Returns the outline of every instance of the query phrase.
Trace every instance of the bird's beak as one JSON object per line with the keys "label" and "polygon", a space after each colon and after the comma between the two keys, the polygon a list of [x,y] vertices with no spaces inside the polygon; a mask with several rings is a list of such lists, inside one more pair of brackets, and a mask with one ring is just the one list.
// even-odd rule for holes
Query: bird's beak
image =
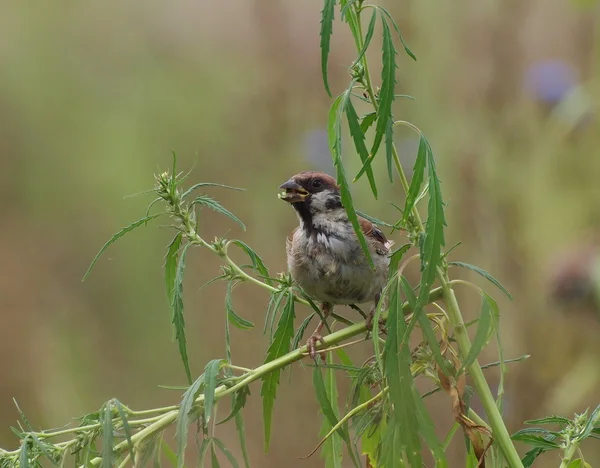
{"label": "bird's beak", "polygon": [[279,193],[279,198],[289,203],[294,203],[303,202],[308,196],[310,193],[294,181],[290,179],[278,188],[286,190]]}

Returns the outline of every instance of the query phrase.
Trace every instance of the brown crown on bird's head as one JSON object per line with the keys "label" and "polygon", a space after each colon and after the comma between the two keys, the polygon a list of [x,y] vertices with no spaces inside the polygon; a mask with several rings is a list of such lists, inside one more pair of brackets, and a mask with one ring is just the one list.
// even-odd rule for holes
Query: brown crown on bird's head
{"label": "brown crown on bird's head", "polygon": [[325,191],[331,191],[339,194],[339,188],[334,178],[322,172],[308,171],[304,171],[293,176],[278,188],[286,190],[279,194],[279,198],[289,203],[298,203],[307,201],[311,195]]}

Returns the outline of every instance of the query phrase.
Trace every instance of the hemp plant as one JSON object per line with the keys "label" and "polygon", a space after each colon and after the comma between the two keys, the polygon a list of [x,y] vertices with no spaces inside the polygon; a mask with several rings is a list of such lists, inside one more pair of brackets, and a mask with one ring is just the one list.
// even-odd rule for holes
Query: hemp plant
{"label": "hemp plant", "polygon": [[[317,348],[327,359],[313,363],[314,391],[322,412],[321,442],[310,455],[320,449],[326,467],[341,467],[344,455],[354,467],[422,467],[428,450],[436,467],[449,467],[446,450],[459,429],[465,434],[467,466],[518,467],[531,466],[537,456],[548,450],[562,450],[562,467],[587,466],[579,452],[581,440],[600,434],[599,410],[570,419],[554,417],[532,422],[560,424],[560,430],[524,429],[512,438],[534,446],[521,461],[502,418],[504,378],[507,364],[527,358],[505,359],[500,341],[498,305],[491,295],[475,285],[450,275],[462,267],[477,272],[510,298],[505,288],[485,270],[459,261],[450,261],[445,244],[445,205],[432,148],[423,133],[411,123],[395,119],[397,43],[415,60],[391,15],[385,8],[358,0],[325,0],[321,21],[321,61],[325,89],[331,94],[326,70],[336,10],[352,33],[358,55],[349,67],[350,83],[332,102],[328,120],[329,143],[344,206],[368,257],[364,236],[359,228],[342,151],[344,121],[362,165],[353,180],[366,176],[374,197],[379,195],[371,161],[385,156],[390,183],[397,174],[406,196],[395,224],[373,221],[392,230],[404,230],[409,241],[392,253],[389,280],[373,320],[386,326],[380,331],[376,325],[368,334],[365,321],[355,323],[335,313],[331,329]],[[241,465],[217,435],[220,425],[233,419],[238,433],[243,466],[249,467],[243,412],[253,382],[260,381],[264,426],[264,450],[269,451],[273,416],[282,371],[299,360],[309,360],[306,346],[299,346],[308,325],[321,312],[285,272],[272,276],[258,253],[242,240],[218,238],[210,242],[201,235],[202,209],[212,209],[246,228],[239,218],[213,198],[198,192],[209,186],[239,190],[215,183],[199,183],[183,188],[190,174],[179,173],[175,154],[171,170],[157,175],[151,192],[154,196],[144,217],[117,232],[94,258],[85,279],[105,249],[124,235],[160,218],[168,219],[175,235],[165,250],[164,277],[174,335],[188,383],[180,401],[170,406],[136,411],[113,398],[98,410],[82,417],[77,427],[35,431],[19,408],[22,421],[14,431],[20,441],[20,449],[0,451],[0,466],[40,466],[44,459],[62,467],[72,456],[76,466],[143,466],[151,460],[165,459],[179,468],[185,465],[189,427],[194,424],[201,437],[197,449],[200,463]],[[201,376],[192,375],[186,343],[183,280],[189,252],[198,249],[217,255],[222,259],[221,273],[212,280],[228,283],[224,300],[225,347],[223,358],[208,362]],[[270,343],[263,363],[251,369],[236,365],[230,349],[230,326],[247,331],[256,325],[236,313],[231,301],[236,286],[245,281],[270,292],[263,332]],[[393,139],[395,130],[402,125],[416,131],[420,140],[411,183],[404,174]],[[448,394],[448,417],[455,421],[444,440],[439,439],[424,399],[439,390]],[[482,297],[479,319],[466,325],[453,288],[465,285]],[[377,87],[366,57],[379,22],[382,38],[382,74]],[[481,366],[477,356],[492,339],[498,346],[499,361]],[[344,348],[366,344],[374,351],[366,362],[354,363]],[[494,397],[482,370],[493,365],[500,368],[500,385]],[[412,284],[402,275],[407,263],[419,261],[421,276],[419,284]],[[336,384],[341,375],[353,382],[345,402],[340,401]],[[230,249],[239,249],[248,257],[249,264],[236,264],[229,255]],[[487,417],[479,416],[469,405],[471,395],[479,397]],[[216,409],[224,399],[230,402],[230,413],[219,420]],[[296,306],[312,311],[301,324],[296,323]],[[433,389],[422,395],[417,389],[416,380],[429,381]],[[162,435],[172,425],[177,429],[174,445]],[[360,117],[355,104],[360,101],[371,109]],[[417,208],[426,199],[425,220]],[[472,341],[468,335],[467,326],[476,325]],[[411,246],[419,253],[404,259]]]}

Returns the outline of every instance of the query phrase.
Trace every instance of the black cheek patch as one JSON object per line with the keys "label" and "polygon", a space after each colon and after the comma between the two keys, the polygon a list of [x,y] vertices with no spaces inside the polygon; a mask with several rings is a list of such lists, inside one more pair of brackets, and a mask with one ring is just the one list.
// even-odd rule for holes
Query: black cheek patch
{"label": "black cheek patch", "polygon": [[332,196],[326,200],[325,205],[326,209],[331,210],[342,208],[342,204],[340,198],[336,196]]}

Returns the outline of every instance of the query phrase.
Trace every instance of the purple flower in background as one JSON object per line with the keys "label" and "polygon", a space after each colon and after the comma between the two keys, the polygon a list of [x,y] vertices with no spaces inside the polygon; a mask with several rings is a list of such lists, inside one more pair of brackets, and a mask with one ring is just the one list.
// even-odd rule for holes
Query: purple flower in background
{"label": "purple flower in background", "polygon": [[556,104],[562,101],[571,89],[578,85],[577,73],[573,66],[561,60],[549,60],[534,63],[527,69],[525,81],[526,89],[529,91],[538,99],[549,104]]}

